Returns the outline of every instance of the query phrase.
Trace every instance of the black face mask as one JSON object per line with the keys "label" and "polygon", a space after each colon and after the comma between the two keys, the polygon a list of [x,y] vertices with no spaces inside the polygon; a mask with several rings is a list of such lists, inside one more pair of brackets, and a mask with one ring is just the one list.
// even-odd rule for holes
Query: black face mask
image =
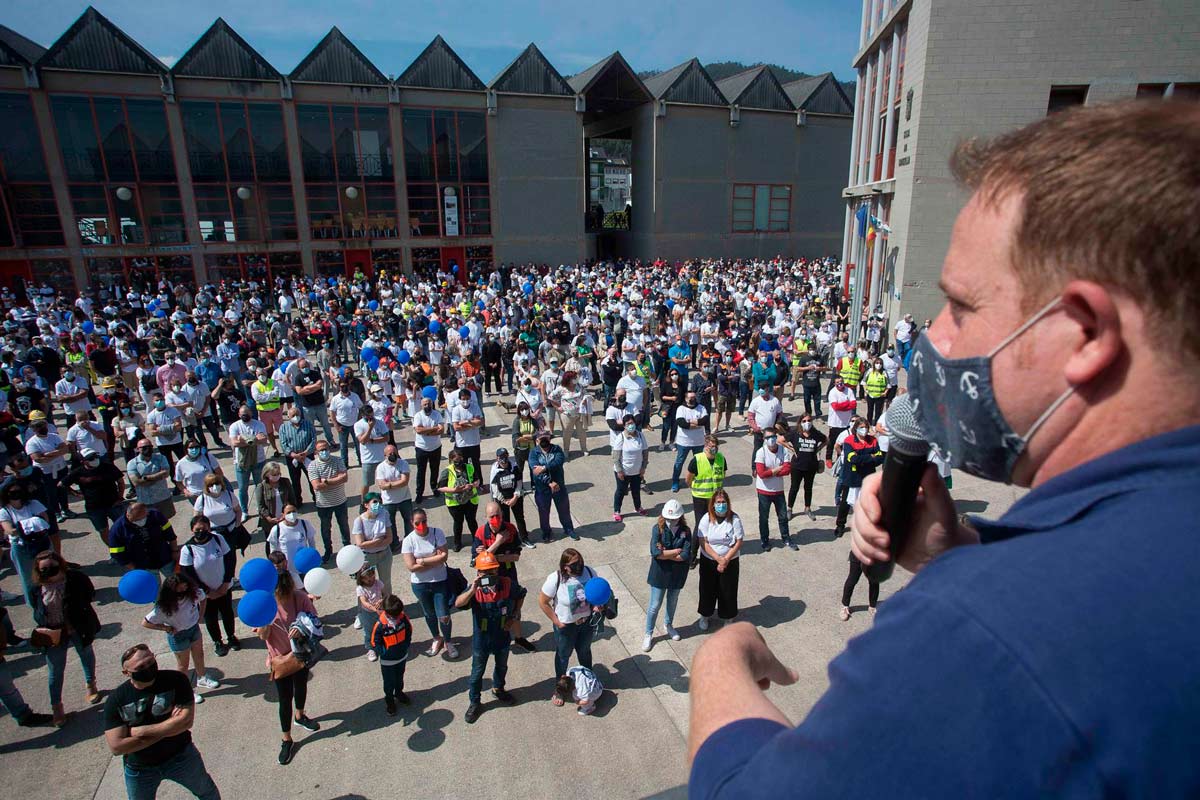
{"label": "black face mask", "polygon": [[151,662],[150,664],[140,669],[130,672],[130,677],[134,680],[140,683],[150,683],[154,681],[157,676],[159,670],[157,662]]}
{"label": "black face mask", "polygon": [[208,529],[197,529],[193,535],[195,540],[200,543],[207,542],[211,537],[211,531]]}
{"label": "black face mask", "polygon": [[55,577],[59,573],[59,569],[56,565],[52,567],[38,568],[39,577],[45,580]]}
{"label": "black face mask", "polygon": [[568,565],[567,569],[569,574],[573,576],[579,576],[583,574],[584,564],[581,562],[577,562],[572,564]]}

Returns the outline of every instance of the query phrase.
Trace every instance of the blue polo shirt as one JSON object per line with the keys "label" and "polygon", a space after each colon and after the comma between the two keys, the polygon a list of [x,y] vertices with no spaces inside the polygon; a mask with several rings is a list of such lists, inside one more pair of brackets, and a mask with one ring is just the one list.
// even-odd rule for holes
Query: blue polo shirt
{"label": "blue polo shirt", "polygon": [[854,639],[829,666],[830,687],[801,724],[791,729],[762,719],[733,722],[714,733],[699,749],[691,773],[690,798],[837,798],[841,797],[988,798],[1200,797],[1200,612],[1195,599],[1200,573],[1200,425],[1141,441],[1077,467],[1031,491],[996,522],[976,521],[984,545],[958,548],[936,559],[880,609],[872,630]]}

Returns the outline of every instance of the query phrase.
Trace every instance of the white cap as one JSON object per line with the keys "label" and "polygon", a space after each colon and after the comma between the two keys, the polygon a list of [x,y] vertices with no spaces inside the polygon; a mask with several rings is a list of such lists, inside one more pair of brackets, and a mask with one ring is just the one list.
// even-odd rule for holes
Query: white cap
{"label": "white cap", "polygon": [[676,499],[671,499],[663,506],[662,515],[665,519],[672,520],[680,519],[685,514],[682,506]]}

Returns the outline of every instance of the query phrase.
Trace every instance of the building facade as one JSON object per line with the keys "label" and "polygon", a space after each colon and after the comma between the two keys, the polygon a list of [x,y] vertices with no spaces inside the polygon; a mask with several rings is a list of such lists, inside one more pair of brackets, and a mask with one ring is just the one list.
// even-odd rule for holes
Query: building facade
{"label": "building facade", "polygon": [[893,320],[910,311],[918,321],[935,316],[943,301],[937,283],[953,224],[967,197],[950,174],[948,161],[957,143],[967,138],[996,136],[1073,104],[1091,104],[1136,97],[1197,96],[1200,85],[1200,5],[1188,0],[1062,0],[1052,3],[1031,3],[1026,0],[864,0],[859,48],[853,62],[858,78],[850,165],[845,197],[843,260],[855,266],[849,272],[856,309],[866,302]]}
{"label": "building facade", "polygon": [[[531,44],[488,85],[439,36],[395,79],[382,73],[335,27],[288,75],[281,74],[221,18],[169,69],[92,7],[47,49],[0,25],[0,282],[47,282],[71,290],[118,282],[191,281],[427,269],[495,263],[568,263],[591,257],[823,255],[835,252],[842,236],[837,193],[843,182],[827,165],[843,162],[850,145],[851,101],[831,77],[782,86],[763,68],[730,86],[718,87],[694,60],[648,88],[617,53],[568,80]],[[595,218],[589,201],[591,137],[631,140],[623,149],[632,156],[600,177],[615,191],[624,191],[626,212]]]}

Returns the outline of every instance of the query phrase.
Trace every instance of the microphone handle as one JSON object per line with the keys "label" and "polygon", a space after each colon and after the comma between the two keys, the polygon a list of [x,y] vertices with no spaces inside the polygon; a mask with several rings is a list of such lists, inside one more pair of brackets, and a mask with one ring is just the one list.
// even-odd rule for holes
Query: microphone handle
{"label": "microphone handle", "polygon": [[879,499],[881,506],[881,527],[889,533],[889,560],[864,567],[864,573],[871,581],[884,582],[893,575],[896,557],[903,552],[912,526],[912,520],[921,480],[927,465],[927,454],[915,455],[902,453],[892,447],[887,453],[882,471]]}

